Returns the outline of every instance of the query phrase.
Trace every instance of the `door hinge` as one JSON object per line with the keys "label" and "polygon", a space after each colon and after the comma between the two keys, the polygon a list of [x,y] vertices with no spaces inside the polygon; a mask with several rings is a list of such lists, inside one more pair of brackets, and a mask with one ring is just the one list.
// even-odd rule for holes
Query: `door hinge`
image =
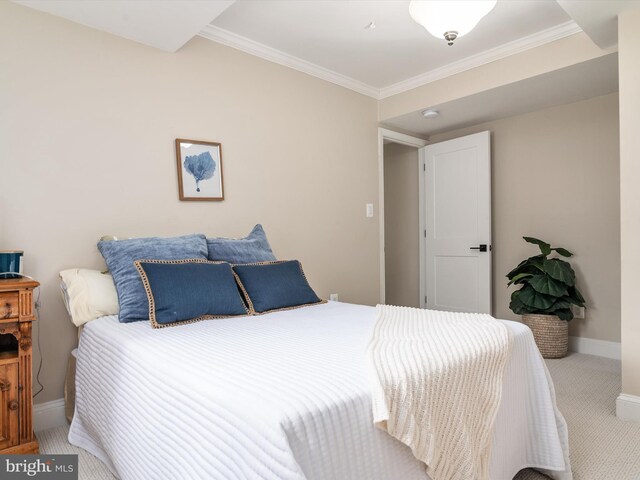
{"label": "door hinge", "polygon": [[427,235],[427,231],[425,228],[424,232],[424,236],[426,239]]}
{"label": "door hinge", "polygon": [[424,301],[426,305],[427,303],[427,297],[425,294]]}
{"label": "door hinge", "polygon": [[426,171],[426,163],[423,163],[423,171]]}

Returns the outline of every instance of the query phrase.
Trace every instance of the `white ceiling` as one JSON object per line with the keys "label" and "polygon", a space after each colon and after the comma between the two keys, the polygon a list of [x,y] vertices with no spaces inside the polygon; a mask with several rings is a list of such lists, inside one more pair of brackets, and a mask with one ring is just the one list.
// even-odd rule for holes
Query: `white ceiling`
{"label": "white ceiling", "polygon": [[[384,122],[384,126],[420,136],[426,136],[525,113],[557,105],[570,103],[618,91],[618,74],[617,53],[612,53],[595,59],[521,81],[442,104],[438,105],[425,105],[422,109]],[[425,119],[421,112],[427,108],[437,110],[440,114],[436,119]]]}
{"label": "white ceiling", "polygon": [[[407,0],[84,0],[13,0],[20,4],[66,18],[76,22],[173,53],[196,35],[210,39],[343,86],[372,97],[380,99],[579,32],[583,29],[602,48],[610,47],[617,37],[616,14],[633,7],[640,8],[640,0],[499,0],[494,10],[482,20],[474,30],[448,47],[444,41],[433,37],[409,17]],[[375,29],[364,28],[372,21],[377,25]]]}
{"label": "white ceiling", "polygon": [[640,8],[640,2],[636,0],[557,0],[559,5],[567,12],[582,29],[596,44],[602,48],[607,48],[617,44],[617,16],[624,11],[634,8]]}
{"label": "white ceiling", "polygon": [[62,17],[81,24],[169,52],[175,52],[191,39],[218,15],[232,4],[234,0],[199,1],[179,0],[140,0],[130,1],[96,0],[15,0],[13,2]]}
{"label": "white ceiling", "polygon": [[[237,35],[350,78],[375,88],[380,89],[500,46],[566,23],[572,19],[554,0],[500,0],[493,11],[469,34],[459,39],[450,48],[445,41],[432,36],[408,15],[409,0],[374,0],[340,1],[312,0],[301,1],[281,0],[238,0],[211,23],[210,34],[217,29]],[[376,24],[375,30],[364,28],[372,21]]]}

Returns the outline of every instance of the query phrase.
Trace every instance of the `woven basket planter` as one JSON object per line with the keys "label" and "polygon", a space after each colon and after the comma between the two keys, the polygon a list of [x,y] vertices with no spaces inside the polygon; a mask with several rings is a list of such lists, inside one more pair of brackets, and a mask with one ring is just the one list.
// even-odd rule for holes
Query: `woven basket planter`
{"label": "woven basket planter", "polygon": [[532,330],[535,341],[543,357],[548,359],[561,358],[566,357],[568,350],[568,322],[560,319],[556,316],[551,315],[533,314],[527,314],[522,316],[523,322]]}

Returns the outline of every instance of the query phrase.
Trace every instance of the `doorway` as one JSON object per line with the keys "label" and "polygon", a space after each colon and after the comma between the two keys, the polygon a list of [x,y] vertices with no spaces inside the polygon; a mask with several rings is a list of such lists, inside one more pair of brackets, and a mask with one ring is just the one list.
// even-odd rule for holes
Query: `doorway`
{"label": "doorway", "polygon": [[418,148],[388,141],[384,146],[384,167],[385,255],[385,267],[386,303],[392,305],[415,307],[420,307],[419,218],[419,184],[418,180],[419,158]]}
{"label": "doorway", "polygon": [[[428,144],[426,140],[379,127],[379,230],[380,252],[380,303],[420,307],[420,292],[422,287],[421,270],[422,261],[419,232],[422,227],[421,217],[423,216],[421,196],[423,179],[418,150]],[[403,188],[403,182],[408,182],[408,188]]]}
{"label": "doorway", "polygon": [[491,313],[491,180],[490,135],[488,131],[426,146],[427,141],[380,128],[379,140],[380,216],[380,296],[383,303],[395,305],[467,312]]}

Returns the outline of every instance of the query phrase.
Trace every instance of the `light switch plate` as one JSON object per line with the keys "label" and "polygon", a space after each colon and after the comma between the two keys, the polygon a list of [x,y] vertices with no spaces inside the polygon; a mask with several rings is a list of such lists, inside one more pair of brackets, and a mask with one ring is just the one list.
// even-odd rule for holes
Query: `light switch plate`
{"label": "light switch plate", "polygon": [[367,204],[366,205],[366,217],[368,218],[372,218],[374,215],[373,204],[369,203]]}

